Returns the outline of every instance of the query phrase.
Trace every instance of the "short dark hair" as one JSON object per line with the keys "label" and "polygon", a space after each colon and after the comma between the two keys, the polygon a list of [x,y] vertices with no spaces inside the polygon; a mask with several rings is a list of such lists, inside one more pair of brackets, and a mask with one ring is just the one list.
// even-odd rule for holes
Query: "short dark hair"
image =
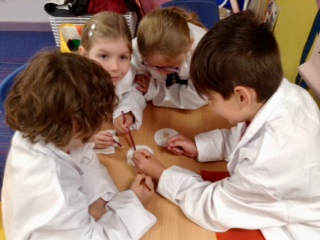
{"label": "short dark hair", "polygon": [[251,12],[244,11],[230,16],[222,20],[206,33],[198,45],[192,57],[190,73],[196,89],[199,94],[206,97],[212,91],[221,94],[224,99],[228,99],[234,91],[234,87],[239,86],[246,86],[252,88],[256,91],[258,102],[266,102],[274,93],[280,84],[283,77],[283,73],[279,49],[275,38],[272,32],[268,29],[268,25],[264,23],[259,23]]}
{"label": "short dark hair", "polygon": [[34,143],[41,140],[55,144],[59,147],[67,145],[75,133],[78,133],[84,143],[89,140],[95,132],[99,130],[104,122],[112,118],[113,110],[117,105],[118,99],[110,76],[101,66],[85,57],[72,53],[62,53],[58,51],[51,52],[47,51],[38,54],[33,58],[28,66],[18,77],[6,100],[6,121],[10,128],[20,131],[24,137],[28,138]]}

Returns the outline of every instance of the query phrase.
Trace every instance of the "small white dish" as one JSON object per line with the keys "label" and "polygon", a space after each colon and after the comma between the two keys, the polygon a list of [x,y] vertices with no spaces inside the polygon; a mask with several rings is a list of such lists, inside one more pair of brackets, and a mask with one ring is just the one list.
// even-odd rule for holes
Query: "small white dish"
{"label": "small white dish", "polygon": [[159,145],[163,147],[167,147],[167,142],[169,138],[173,136],[178,135],[178,132],[176,130],[169,128],[164,128],[159,130],[155,133],[154,138],[155,142]]}

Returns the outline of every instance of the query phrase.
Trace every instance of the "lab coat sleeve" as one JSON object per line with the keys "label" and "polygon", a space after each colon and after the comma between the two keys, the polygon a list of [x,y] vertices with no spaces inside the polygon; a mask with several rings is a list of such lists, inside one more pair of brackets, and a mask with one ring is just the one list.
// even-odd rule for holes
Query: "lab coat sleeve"
{"label": "lab coat sleeve", "polygon": [[164,171],[159,182],[157,191],[162,195],[180,207],[187,217],[202,227],[211,231],[225,231],[230,228],[259,229],[270,226],[278,226],[285,225],[287,220],[284,216],[287,216],[286,210],[279,200],[258,184],[253,185],[253,180],[248,177],[246,173],[238,172],[229,178],[213,183],[203,180],[200,175],[188,170],[174,166]]}
{"label": "lab coat sleeve", "polygon": [[[63,211],[59,212],[51,222],[33,231],[32,236],[27,239],[38,240],[74,239],[89,240],[124,240],[138,240],[156,223],[156,217],[146,210],[135,195],[131,190],[126,190],[128,191],[118,193],[106,206],[107,211],[96,223],[93,218],[88,213],[88,209],[85,204],[86,203],[79,198],[73,199],[74,204]],[[51,214],[51,209],[46,209],[49,211],[45,214]],[[76,203],[77,207],[74,206]]]}
{"label": "lab coat sleeve", "polygon": [[71,154],[76,161],[78,162],[82,172],[81,176],[82,182],[81,191],[87,196],[87,200],[89,205],[101,197],[105,200],[108,201],[118,193],[118,190],[107,170],[104,166],[101,165],[98,159],[96,154],[93,150],[93,143],[90,143],[79,149],[79,151],[72,151]]}
{"label": "lab coat sleeve", "polygon": [[203,162],[215,161],[227,159],[235,145],[239,140],[242,134],[245,129],[243,122],[236,127],[231,128],[231,130],[223,129],[219,129],[196,135],[195,138],[196,146],[199,154],[198,157],[198,161]]}
{"label": "lab coat sleeve", "polygon": [[113,116],[114,120],[121,115],[122,111],[125,113],[127,113],[131,111],[134,116],[135,120],[133,124],[130,127],[131,130],[137,130],[141,127],[143,120],[143,112],[146,106],[146,103],[145,99],[143,95],[140,91],[136,89],[136,84],[134,84],[131,90],[123,95],[123,99],[115,110]]}
{"label": "lab coat sleeve", "polygon": [[[155,224],[156,220],[155,216],[146,210],[136,196],[131,190],[128,190],[120,193],[108,203],[106,207],[108,211],[103,217],[98,220],[98,223],[104,226],[112,226],[112,228],[117,229],[119,236],[118,238],[114,237],[109,239],[139,239]],[[106,229],[105,231],[107,232],[110,230]]]}

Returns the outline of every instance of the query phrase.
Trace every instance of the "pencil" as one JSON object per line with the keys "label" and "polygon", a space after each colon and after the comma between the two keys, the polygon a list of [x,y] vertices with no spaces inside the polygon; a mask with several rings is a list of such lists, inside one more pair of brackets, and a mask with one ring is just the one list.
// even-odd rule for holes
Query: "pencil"
{"label": "pencil", "polygon": [[116,144],[124,149],[126,148],[121,144],[121,143],[114,139],[113,140],[115,144],[116,142]]}
{"label": "pencil", "polygon": [[152,191],[152,189],[145,183],[145,179],[142,179],[140,183],[144,185],[149,191]]}
{"label": "pencil", "polygon": [[[134,150],[135,151],[136,151],[136,147],[131,133],[131,131],[128,127],[128,132],[130,139],[132,147]],[[122,112],[123,120],[125,123],[126,117],[123,111]]]}
{"label": "pencil", "polygon": [[132,146],[134,150],[135,151],[136,151],[136,147],[131,133],[130,129],[128,129],[128,133],[131,141]]}

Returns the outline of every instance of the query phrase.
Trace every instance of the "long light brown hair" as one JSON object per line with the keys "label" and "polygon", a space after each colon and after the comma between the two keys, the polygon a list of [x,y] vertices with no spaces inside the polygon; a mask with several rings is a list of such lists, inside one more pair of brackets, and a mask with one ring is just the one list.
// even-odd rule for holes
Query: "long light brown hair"
{"label": "long light brown hair", "polygon": [[196,14],[177,7],[168,7],[170,8],[157,9],[145,15],[139,24],[137,32],[137,41],[140,54],[144,57],[149,57],[159,53],[168,57],[174,57],[187,52],[189,48],[191,39],[190,35],[190,31],[188,26],[188,22],[204,28],[204,26],[200,23]]}
{"label": "long light brown hair", "polygon": [[126,20],[122,15],[113,12],[103,11],[105,12],[100,12],[94,15],[88,20],[84,26],[81,39],[81,44],[85,49],[85,50],[89,51],[92,44],[96,39],[101,38],[111,38],[115,39],[122,38],[127,45],[132,54],[132,38],[131,34],[130,29]]}

